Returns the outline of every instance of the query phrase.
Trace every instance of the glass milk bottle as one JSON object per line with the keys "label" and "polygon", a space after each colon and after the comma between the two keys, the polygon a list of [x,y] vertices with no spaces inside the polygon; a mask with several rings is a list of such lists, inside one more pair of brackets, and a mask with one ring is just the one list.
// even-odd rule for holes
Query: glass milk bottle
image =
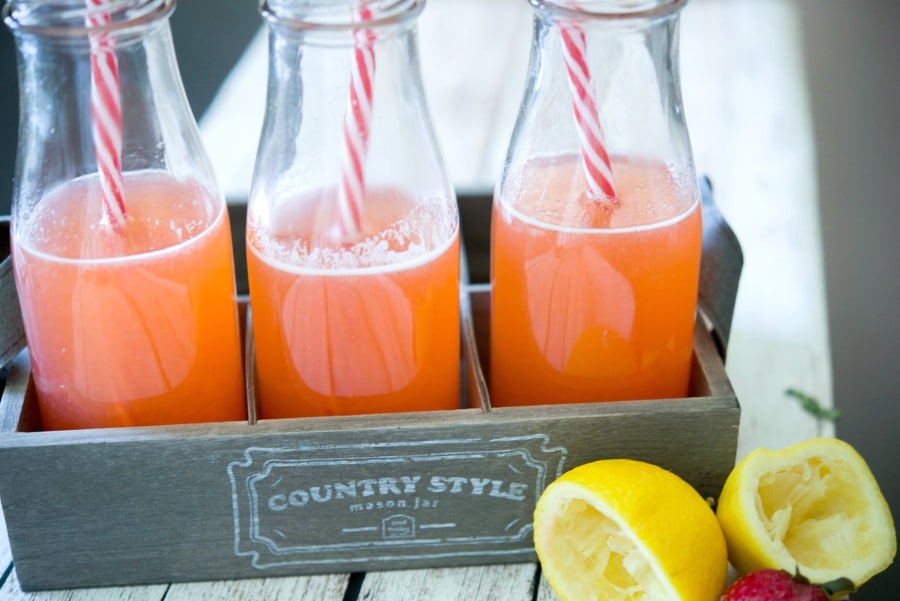
{"label": "glass milk bottle", "polygon": [[175,0],[9,0],[4,17],[16,39],[19,73],[21,118],[12,214],[13,261],[40,412],[45,429],[149,425],[246,419],[231,237],[224,198],[215,182],[180,80],[168,21]]}
{"label": "glass milk bottle", "polygon": [[492,223],[490,397],[494,406],[684,397],[688,392],[701,246],[701,217],[698,184],[681,102],[678,63],[678,17],[684,0],[530,0],[535,9],[530,72],[501,177],[495,189]]}
{"label": "glass milk bottle", "polygon": [[270,33],[267,106],[248,207],[247,252],[255,354],[256,399],[261,418],[372,413],[457,408],[459,400],[459,222],[455,195],[443,164],[424,96],[417,57],[416,24],[423,0],[400,0],[396,2],[336,2],[328,0],[268,0],[260,6]]}

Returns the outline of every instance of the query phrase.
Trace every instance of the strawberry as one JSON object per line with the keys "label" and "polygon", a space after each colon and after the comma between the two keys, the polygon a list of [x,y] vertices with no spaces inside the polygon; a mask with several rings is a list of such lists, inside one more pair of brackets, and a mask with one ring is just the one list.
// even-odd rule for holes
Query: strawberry
{"label": "strawberry", "polygon": [[[782,570],[762,569],[747,574],[737,579],[722,597],[720,601],[828,601],[829,597],[825,590],[834,591],[838,589],[810,584],[807,580],[798,574],[794,575]],[[844,590],[852,589],[852,584],[847,581],[843,581],[839,583],[833,583],[840,587],[847,586]]]}

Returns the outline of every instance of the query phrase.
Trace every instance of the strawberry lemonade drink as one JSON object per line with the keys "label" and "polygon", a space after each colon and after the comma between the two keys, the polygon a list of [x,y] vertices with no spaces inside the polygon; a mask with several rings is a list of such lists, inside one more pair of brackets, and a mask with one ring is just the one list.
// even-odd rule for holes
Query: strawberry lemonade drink
{"label": "strawberry lemonade drink", "polygon": [[493,216],[492,301],[490,392],[494,406],[682,397],[687,395],[697,293],[702,231],[700,205],[695,182],[678,181],[663,164],[618,157],[611,161],[620,205],[613,208],[585,197],[584,177],[577,155],[531,159],[518,176],[509,178],[496,202]]}
{"label": "strawberry lemonade drink", "polygon": [[13,258],[40,411],[45,429],[149,425],[246,419],[230,231],[224,203],[210,201],[206,189],[192,181],[176,180],[157,171],[126,173],[123,186],[129,203],[127,221],[120,232],[101,224],[101,190],[96,176],[76,179],[48,192],[28,219],[15,224]]}
{"label": "strawberry lemonade drink", "polygon": [[271,214],[251,213],[248,224],[248,261],[255,347],[258,407],[262,418],[355,414],[457,408],[459,401],[459,222],[453,203],[441,198],[424,204],[396,189],[384,186],[367,189],[361,233],[352,242],[343,241],[334,230],[336,205],[333,188],[322,188],[270,204]]}

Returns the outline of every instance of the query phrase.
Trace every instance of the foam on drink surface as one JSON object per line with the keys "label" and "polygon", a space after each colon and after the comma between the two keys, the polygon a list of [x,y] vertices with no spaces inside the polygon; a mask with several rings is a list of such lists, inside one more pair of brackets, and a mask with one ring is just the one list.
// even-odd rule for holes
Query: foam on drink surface
{"label": "foam on drink surface", "polygon": [[96,261],[127,258],[145,258],[147,254],[167,250],[173,250],[210,230],[212,225],[223,217],[224,208],[213,202],[209,192],[193,180],[178,181],[157,171],[128,172],[123,179],[128,211],[125,226],[118,232],[102,221],[102,205],[100,183],[96,176],[79,178],[48,191],[24,222],[18,224],[16,235],[18,243],[33,253],[60,260]]}
{"label": "foam on drink surface", "polygon": [[343,240],[336,224],[334,189],[320,189],[281,199],[267,212],[251,215],[248,224],[248,239],[252,250],[281,270],[300,273],[327,272],[333,275],[357,273],[361,270],[383,272],[411,268],[428,262],[443,253],[452,242],[458,227],[458,217],[447,199],[438,197],[418,201],[394,188],[381,187],[367,190],[360,236],[352,240]]}
{"label": "foam on drink surface", "polygon": [[641,229],[661,227],[687,217],[698,200],[695,182],[681,182],[664,164],[612,157],[617,189],[624,195],[619,200],[619,205],[611,209],[606,203],[589,198],[583,171],[576,155],[563,155],[551,157],[540,157],[527,162],[521,173],[508,179],[499,199],[506,215],[542,228],[585,233],[590,230],[600,230],[604,233],[626,233]]}

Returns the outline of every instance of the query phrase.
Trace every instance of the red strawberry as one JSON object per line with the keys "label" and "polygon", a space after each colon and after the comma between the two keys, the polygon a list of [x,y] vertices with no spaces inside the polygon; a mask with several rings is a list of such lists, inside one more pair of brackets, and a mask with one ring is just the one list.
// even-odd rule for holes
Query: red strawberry
{"label": "red strawberry", "polygon": [[736,580],[723,596],[721,601],[829,601],[824,589],[818,586],[809,584],[805,579],[799,576],[793,576],[787,572],[781,570],[763,569],[745,575]]}

